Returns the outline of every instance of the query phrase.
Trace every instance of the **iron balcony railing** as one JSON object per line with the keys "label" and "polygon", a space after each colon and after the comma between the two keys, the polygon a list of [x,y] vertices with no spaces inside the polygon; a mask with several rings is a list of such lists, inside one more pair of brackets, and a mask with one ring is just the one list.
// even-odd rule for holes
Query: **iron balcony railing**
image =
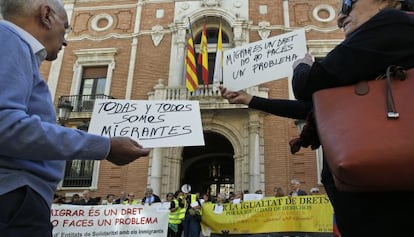
{"label": "iron balcony railing", "polygon": [[94,103],[96,99],[114,99],[114,97],[102,94],[97,94],[93,95],[73,95],[63,96],[59,97],[58,105],[69,102],[73,107],[72,113],[73,112],[92,112],[93,110]]}

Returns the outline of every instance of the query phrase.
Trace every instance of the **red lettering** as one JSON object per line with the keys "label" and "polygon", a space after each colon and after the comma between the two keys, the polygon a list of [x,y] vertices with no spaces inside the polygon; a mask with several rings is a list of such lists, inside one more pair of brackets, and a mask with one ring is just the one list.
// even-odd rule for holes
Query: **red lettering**
{"label": "red lettering", "polygon": [[69,220],[65,219],[63,222],[63,227],[86,227],[93,226],[93,220],[81,219],[83,220]]}
{"label": "red lettering", "polygon": [[157,224],[158,223],[158,219],[155,217],[156,218],[148,217],[142,217],[138,218],[116,218],[115,221],[115,225],[136,225],[153,224]]}
{"label": "red lettering", "polygon": [[83,216],[85,215],[84,210],[80,210],[62,209],[51,209],[51,216],[68,216],[72,217],[75,216]]}
{"label": "red lettering", "polygon": [[121,214],[124,215],[136,215],[141,214],[141,212],[143,208],[125,208],[121,210]]}

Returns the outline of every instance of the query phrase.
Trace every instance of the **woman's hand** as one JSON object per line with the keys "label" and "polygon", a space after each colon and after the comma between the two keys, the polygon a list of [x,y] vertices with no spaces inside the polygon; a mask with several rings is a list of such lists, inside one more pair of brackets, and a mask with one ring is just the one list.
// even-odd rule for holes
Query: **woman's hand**
{"label": "woman's hand", "polygon": [[292,67],[293,67],[294,70],[300,63],[304,63],[309,65],[312,66],[313,62],[314,62],[313,57],[311,54],[307,53],[306,53],[304,57],[304,58],[299,59],[294,62]]}
{"label": "woman's hand", "polygon": [[238,91],[238,92],[227,90],[228,89],[220,85],[220,90],[222,97],[226,99],[232,104],[242,104],[249,105],[250,101],[251,101],[253,96],[249,94],[244,91]]}

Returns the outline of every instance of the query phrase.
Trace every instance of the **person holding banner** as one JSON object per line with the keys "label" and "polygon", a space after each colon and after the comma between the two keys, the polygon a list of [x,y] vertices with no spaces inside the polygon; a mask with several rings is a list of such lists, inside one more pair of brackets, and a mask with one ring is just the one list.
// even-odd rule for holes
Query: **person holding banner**
{"label": "person holding banner", "polygon": [[52,229],[50,208],[54,194],[58,184],[62,178],[66,160],[101,160],[105,159],[117,165],[125,165],[140,157],[147,156],[151,150],[144,149],[132,139],[124,137],[115,137],[111,138],[94,135],[75,129],[64,127],[56,124],[55,107],[46,82],[40,72],[40,65],[44,60],[51,61],[56,59],[60,50],[68,44],[64,36],[71,30],[63,3],[59,0],[0,0],[0,7],[3,18],[0,22],[0,119],[0,197],[0,232],[2,237],[52,237]]}
{"label": "person holding banner", "polygon": [[[319,147],[319,142],[316,127],[312,125],[312,94],[321,89],[349,85],[368,78],[374,78],[383,73],[389,65],[398,65],[408,69],[414,67],[414,45],[412,40],[414,36],[414,16],[404,11],[414,11],[414,2],[409,0],[342,0],[337,25],[345,31],[345,40],[337,46],[323,59],[319,62],[313,62],[312,57],[308,55],[294,64],[294,72],[292,84],[296,100],[258,98],[243,91],[230,91],[225,88],[221,88],[222,96],[232,103],[240,103],[245,104],[252,108],[289,118],[307,120],[306,124],[300,138],[292,141],[290,145],[293,154],[301,148],[310,146],[315,149]],[[322,174],[322,181],[335,211],[336,222],[342,237],[353,236],[397,236],[412,233],[411,219],[406,216],[414,212],[414,205],[410,204],[414,198],[414,191],[386,192],[371,193],[367,192],[346,192],[338,191],[334,183],[333,178],[325,159]]]}

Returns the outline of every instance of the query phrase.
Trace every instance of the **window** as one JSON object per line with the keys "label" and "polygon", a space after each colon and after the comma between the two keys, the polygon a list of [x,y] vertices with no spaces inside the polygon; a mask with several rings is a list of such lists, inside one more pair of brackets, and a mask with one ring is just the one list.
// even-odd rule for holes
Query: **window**
{"label": "window", "polygon": [[[113,75],[113,71],[116,65],[115,60],[117,49],[113,48],[99,48],[97,49],[81,49],[73,51],[77,59],[74,66],[74,70],[73,81],[71,89],[71,94],[77,96],[72,102],[75,112],[83,112],[92,111],[95,99],[100,98],[106,98],[110,97],[110,87]],[[58,187],[62,189],[74,189],[83,188],[96,189],[98,181],[100,161],[86,160],[74,160],[66,162],[64,177]],[[87,129],[85,125],[78,129]]]}
{"label": "window", "polygon": [[[80,86],[79,90],[79,94],[76,105],[78,106],[77,111],[84,112],[93,110],[94,102],[95,98],[102,98],[105,93],[107,78],[108,65],[103,65],[101,66],[95,66],[83,67]],[[88,188],[96,186],[94,182],[94,175],[96,172],[99,162],[91,160],[74,160],[72,161],[67,161],[65,167],[64,178],[62,182],[62,188]]]}
{"label": "window", "polygon": [[99,67],[88,67],[84,68],[82,78],[81,86],[79,95],[89,96],[98,95],[102,95],[105,93],[105,89],[107,72],[107,66],[103,66]]}
{"label": "window", "polygon": [[91,187],[92,185],[93,174],[94,168],[94,161],[90,160],[74,160],[72,161],[67,161],[66,164],[63,183],[61,187]]}

